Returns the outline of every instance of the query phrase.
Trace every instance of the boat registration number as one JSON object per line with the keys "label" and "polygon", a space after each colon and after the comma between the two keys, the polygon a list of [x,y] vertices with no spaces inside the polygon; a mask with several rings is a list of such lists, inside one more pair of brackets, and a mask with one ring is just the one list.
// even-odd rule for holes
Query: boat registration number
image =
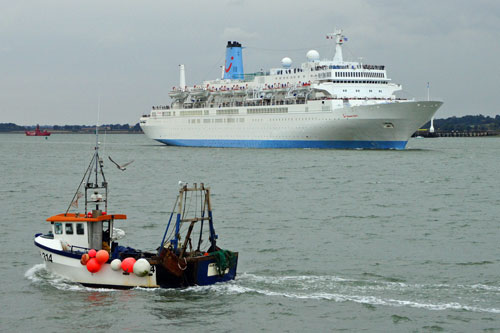
{"label": "boat registration number", "polygon": [[46,261],[53,262],[52,258],[52,254],[49,253],[49,254],[42,252],[41,251],[41,255],[45,262]]}

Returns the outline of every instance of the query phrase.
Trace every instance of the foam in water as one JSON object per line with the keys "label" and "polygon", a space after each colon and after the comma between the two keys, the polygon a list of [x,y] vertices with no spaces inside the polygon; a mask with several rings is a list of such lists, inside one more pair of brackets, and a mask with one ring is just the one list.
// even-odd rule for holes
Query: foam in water
{"label": "foam in water", "polygon": [[[404,294],[400,297],[412,297],[417,291],[419,295],[428,294],[431,299],[437,290],[448,289],[453,294],[456,288],[476,289],[497,291],[498,287],[479,285],[466,286],[461,284],[456,286],[441,284],[432,285],[418,284],[408,284],[400,282],[391,282],[371,280],[363,280],[347,279],[335,276],[280,276],[276,277],[268,276],[263,276],[247,273],[243,273],[235,282],[227,284],[218,284],[206,287],[194,287],[185,290],[190,292],[209,291],[231,295],[249,293],[255,293],[267,296],[297,299],[326,300],[338,302],[355,302],[360,304],[418,308],[430,310],[463,310],[475,312],[500,313],[500,309],[487,307],[473,306],[456,302],[437,302],[400,299],[388,296],[391,292],[403,290]],[[360,295],[355,292],[382,291],[382,295]],[[323,291],[314,291],[308,292],[310,286],[314,286]],[[283,290],[275,290],[277,285],[283,287],[287,283]],[[268,289],[262,284],[269,284]],[[333,292],[338,289],[343,292]]]}
{"label": "foam in water", "polygon": [[[439,311],[446,310],[462,310],[475,312],[500,313],[500,309],[468,305],[453,301],[445,302],[420,301],[413,299],[399,299],[403,297],[412,297],[417,291],[420,296],[427,293],[431,299],[438,290],[449,290],[452,295],[454,289],[467,289],[473,291],[479,291],[496,292],[500,291],[500,287],[479,284],[467,285],[429,284],[410,284],[399,282],[392,282],[372,280],[350,279],[334,276],[310,276],[306,275],[288,276],[264,276],[248,273],[243,273],[234,281],[206,286],[195,286],[183,289],[173,289],[177,292],[188,293],[213,293],[227,295],[235,295],[252,293],[273,297],[282,297],[292,299],[299,299],[322,300],[338,302],[353,302],[368,305],[374,305],[398,307],[407,307]],[[114,289],[102,289],[88,288],[47,271],[44,264],[37,264],[25,272],[25,277],[38,285],[47,284],[60,290],[71,291],[85,291],[102,292],[119,291]],[[159,288],[134,288],[138,290],[147,292],[156,291]],[[404,292],[398,298],[388,296],[394,292]],[[381,295],[369,294],[381,291]]]}
{"label": "foam in water", "polygon": [[102,292],[117,291],[114,289],[98,288],[94,288],[86,287],[78,283],[69,280],[61,276],[46,270],[45,264],[36,264],[31,268],[26,271],[25,276],[28,279],[34,284],[39,286],[48,285],[57,289],[67,291],[83,291]]}

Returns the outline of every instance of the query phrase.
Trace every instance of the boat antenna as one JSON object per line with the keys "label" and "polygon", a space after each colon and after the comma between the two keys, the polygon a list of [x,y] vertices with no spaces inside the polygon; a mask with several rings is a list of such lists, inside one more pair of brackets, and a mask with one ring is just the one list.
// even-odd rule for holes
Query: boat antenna
{"label": "boat antenna", "polygon": [[[107,198],[108,192],[106,179],[104,175],[102,161],[99,157],[99,153],[98,151],[99,147],[98,134],[99,121],[100,105],[100,97],[98,103],[98,111],[96,125],[96,141],[94,153],[92,158],[84,174],[82,179],[79,184],[77,189],[66,211],[65,215],[68,213],[73,203],[78,196],[78,192],[81,186],[85,183],[85,211],[87,210],[87,206],[88,202],[87,197],[87,191],[90,189],[96,190],[99,188],[103,188],[105,191],[105,199],[103,200],[105,205],[105,209],[107,212]],[[93,170],[95,173],[95,183],[90,183],[91,175]],[[98,181],[100,173],[102,178],[102,182],[100,187]],[[92,166],[95,162],[95,167]],[[85,177],[87,179],[85,182]]]}
{"label": "boat antenna", "polygon": [[99,147],[98,136],[98,132],[100,108],[100,95],[98,98],[98,108],[97,113],[96,130],[95,128],[96,136],[95,155],[95,184],[99,183],[98,182],[98,168],[99,158],[98,151]]}

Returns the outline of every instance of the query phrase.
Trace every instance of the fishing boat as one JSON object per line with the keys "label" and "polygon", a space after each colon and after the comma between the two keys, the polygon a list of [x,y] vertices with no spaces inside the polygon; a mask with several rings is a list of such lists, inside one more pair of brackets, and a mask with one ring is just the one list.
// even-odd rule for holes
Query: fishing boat
{"label": "fishing boat", "polygon": [[[155,251],[144,251],[121,245],[117,242],[123,235],[123,231],[114,227],[116,222],[127,219],[127,215],[108,212],[108,184],[103,171],[104,163],[99,154],[99,145],[96,139],[95,153],[65,213],[49,217],[50,230],[47,234],[37,233],[33,239],[47,270],[88,287],[121,288],[143,287],[152,288],[174,288],[198,285],[209,285],[234,279],[236,275],[238,253],[222,249],[217,245],[218,236],[215,231],[210,196],[210,188],[201,183],[189,185],[179,181],[179,191],[176,202],[169,217],[163,237]],[[78,213],[78,201],[81,197],[85,198],[84,213]],[[188,203],[196,202],[196,210],[192,212]]]}
{"label": "fishing boat", "polygon": [[26,136],[50,136],[51,134],[51,132],[46,131],[48,130],[41,131],[39,125],[37,124],[35,131],[25,131]]}

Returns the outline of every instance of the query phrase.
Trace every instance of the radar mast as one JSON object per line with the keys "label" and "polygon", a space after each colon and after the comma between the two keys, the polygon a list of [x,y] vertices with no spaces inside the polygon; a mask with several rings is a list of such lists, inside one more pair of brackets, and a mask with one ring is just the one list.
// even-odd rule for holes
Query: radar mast
{"label": "radar mast", "polygon": [[343,35],[342,34],[342,29],[334,29],[336,30],[332,33],[328,33],[326,37],[328,39],[335,39],[336,45],[336,49],[335,54],[333,60],[333,62],[338,63],[343,63],[342,45],[347,39],[348,38]]}

